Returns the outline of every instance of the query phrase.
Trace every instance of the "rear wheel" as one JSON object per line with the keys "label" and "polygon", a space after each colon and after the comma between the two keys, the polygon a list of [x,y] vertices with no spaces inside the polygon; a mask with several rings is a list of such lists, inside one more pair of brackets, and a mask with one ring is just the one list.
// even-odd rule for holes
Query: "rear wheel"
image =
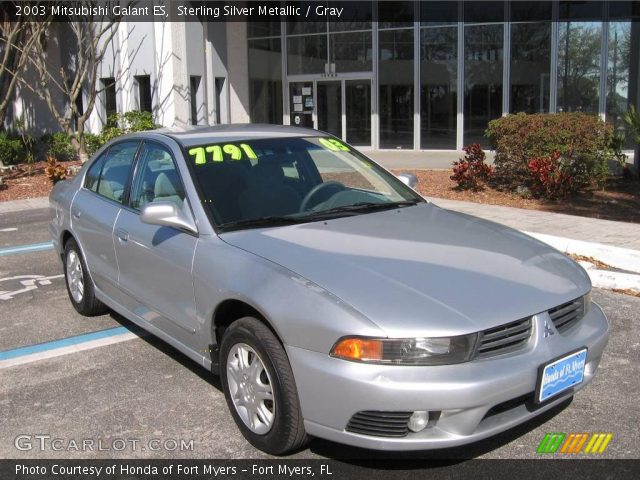
{"label": "rear wheel", "polygon": [[75,240],[71,238],[65,243],[64,260],[64,266],[65,280],[69,297],[73,306],[77,312],[85,316],[93,316],[107,312],[107,307],[95,297],[95,291],[80,250]]}
{"label": "rear wheel", "polygon": [[220,357],[223,363],[221,370],[221,378],[227,404],[238,427],[246,439],[255,447],[265,452],[277,455],[286,453],[299,448],[307,441],[293,373],[284,349],[272,331],[256,318],[246,317],[235,322],[226,330],[221,343]]}

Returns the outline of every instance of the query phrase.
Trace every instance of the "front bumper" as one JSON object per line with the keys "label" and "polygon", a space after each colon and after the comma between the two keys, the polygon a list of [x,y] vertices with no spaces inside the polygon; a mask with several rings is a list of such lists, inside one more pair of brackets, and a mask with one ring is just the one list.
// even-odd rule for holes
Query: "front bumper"
{"label": "front bumper", "polygon": [[[330,357],[329,355],[293,347],[286,348],[294,372],[306,429],[309,434],[337,442],[361,447],[384,450],[411,450],[445,448],[473,442],[493,435],[524,422],[559,404],[590,382],[596,371],[608,339],[608,322],[601,309],[594,303],[585,317],[563,335],[556,331],[549,338],[544,338],[544,321],[550,320],[546,312],[533,317],[533,330],[529,343],[517,352],[455,365],[439,366],[390,366],[356,363]],[[389,438],[347,432],[346,427],[351,417],[359,411],[434,411],[441,412],[436,424],[417,433],[411,432],[400,438]],[[585,346],[589,349],[583,382],[557,397],[534,408],[526,398],[532,397],[536,387],[538,367],[559,356]]]}

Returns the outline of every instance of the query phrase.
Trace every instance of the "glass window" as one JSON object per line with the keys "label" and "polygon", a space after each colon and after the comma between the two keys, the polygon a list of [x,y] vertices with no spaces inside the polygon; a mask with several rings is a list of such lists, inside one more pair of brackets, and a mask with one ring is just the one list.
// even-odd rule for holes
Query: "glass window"
{"label": "glass window", "polygon": [[134,157],[139,145],[138,141],[129,141],[115,144],[109,148],[108,152],[97,162],[102,162],[102,168],[96,185],[95,180],[94,171],[91,175],[91,186],[87,185],[90,180],[88,177],[86,186],[104,197],[122,204]]}
{"label": "glass window", "polygon": [[475,23],[498,22],[504,21],[504,2],[498,1],[464,1],[464,19],[465,23]]}
{"label": "glass window", "polygon": [[247,22],[248,38],[263,37],[268,37],[279,36],[281,31],[281,21],[272,21],[270,22]]}
{"label": "glass window", "polygon": [[166,201],[173,202],[181,208],[185,197],[184,188],[172,157],[168,150],[162,146],[152,143],[145,143],[139,160],[131,196],[130,206],[135,209],[141,209],[148,203],[155,201]]}
{"label": "glass window", "polygon": [[458,23],[458,3],[453,1],[439,2],[420,2],[420,8],[421,26],[429,26],[453,24]]}
{"label": "glass window", "polygon": [[113,114],[117,113],[116,96],[116,87],[115,78],[109,77],[111,78],[102,78],[101,81],[103,90],[104,98],[104,106],[107,119]]}
{"label": "glass window", "polygon": [[464,37],[465,58],[464,125],[464,144],[479,143],[486,147],[487,143],[484,133],[490,120],[500,117],[502,113],[503,47],[503,24],[494,24],[492,25],[475,25],[465,26]]}
{"label": "glass window", "polygon": [[339,6],[344,7],[339,22],[329,22],[329,32],[364,30],[370,30],[372,27],[372,2],[344,2]]}
{"label": "glass window", "polygon": [[579,111],[590,113],[599,113],[599,93],[602,26],[601,22],[562,22],[560,26],[558,53],[558,79],[557,83],[558,93],[558,111],[570,112]]}
{"label": "glass window", "polygon": [[138,86],[138,102],[139,110],[142,111],[152,112],[152,96],[150,79],[150,75],[145,75],[141,76],[134,76]]}
{"label": "glass window", "polygon": [[414,59],[413,29],[408,29],[379,31],[379,93],[380,147],[385,149],[408,148],[413,148],[413,112]]}
{"label": "glass window", "polygon": [[365,32],[343,33],[336,33],[330,35],[332,63],[335,63],[335,72],[348,72],[371,71],[372,67],[372,35],[370,31]]}
{"label": "glass window", "polygon": [[522,112],[533,113],[548,112],[549,108],[551,33],[551,22],[532,22],[530,23],[512,23],[511,28],[511,70],[510,109],[512,113]]}
{"label": "glass window", "polygon": [[289,37],[287,40],[288,44],[287,61],[288,74],[292,75],[297,74],[303,74],[324,73],[327,60],[327,35],[306,35],[297,37]]}
{"label": "glass window", "polygon": [[199,117],[202,100],[200,92],[200,88],[201,76],[190,76],[190,101],[191,125],[197,125]]}
{"label": "glass window", "polygon": [[379,29],[408,27],[412,26],[414,15],[414,2],[410,1],[381,1],[377,3],[378,10]]}
{"label": "glass window", "polygon": [[232,143],[194,146],[189,149],[189,159],[193,164],[193,179],[199,184],[202,204],[218,222],[229,228],[250,228],[309,222],[345,216],[361,215],[386,209],[412,205],[423,201],[420,196],[392,175],[349,146],[334,138],[324,137],[299,137],[271,139],[245,140]]}
{"label": "glass window", "polygon": [[[631,62],[632,58],[638,58],[639,39],[632,43],[632,29],[633,23],[629,21],[617,21],[609,23],[609,36],[607,77],[606,120],[619,132],[624,134],[626,130],[626,125],[621,117],[629,110],[633,96],[628,88],[635,84],[630,82]],[[625,148],[633,148],[632,138],[626,138]]]}
{"label": "glass window", "polygon": [[550,21],[552,16],[552,3],[549,1],[512,1],[510,5],[511,17],[511,21],[516,22]]}
{"label": "glass window", "polygon": [[103,153],[98,159],[93,162],[88,171],[85,177],[84,187],[96,193],[98,188],[98,183],[103,164],[107,154]]}
{"label": "glass window", "polygon": [[457,46],[458,30],[457,26],[445,26],[443,27],[430,27],[421,29],[421,74],[421,149],[456,149],[457,113]]}
{"label": "glass window", "polygon": [[283,116],[282,81],[282,64],[281,41],[278,37],[273,39],[248,40],[249,50],[250,114],[252,123],[262,123],[281,124]]}

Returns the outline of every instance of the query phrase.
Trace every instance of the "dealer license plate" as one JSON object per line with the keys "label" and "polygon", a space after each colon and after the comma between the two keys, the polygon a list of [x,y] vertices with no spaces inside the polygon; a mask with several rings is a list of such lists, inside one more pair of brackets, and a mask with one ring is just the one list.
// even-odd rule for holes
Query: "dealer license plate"
{"label": "dealer license plate", "polygon": [[583,348],[540,367],[539,372],[538,385],[536,398],[537,402],[542,403],[579,384],[583,381],[587,354],[587,349]]}

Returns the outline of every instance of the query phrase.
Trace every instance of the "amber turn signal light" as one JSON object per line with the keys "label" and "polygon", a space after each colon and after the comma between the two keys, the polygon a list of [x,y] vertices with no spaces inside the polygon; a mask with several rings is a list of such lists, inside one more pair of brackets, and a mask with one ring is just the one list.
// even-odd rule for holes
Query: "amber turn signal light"
{"label": "amber turn signal light", "polygon": [[383,345],[382,341],[378,339],[356,338],[350,337],[352,338],[344,338],[338,341],[334,346],[331,353],[333,356],[347,359],[360,361],[375,360],[383,360]]}

